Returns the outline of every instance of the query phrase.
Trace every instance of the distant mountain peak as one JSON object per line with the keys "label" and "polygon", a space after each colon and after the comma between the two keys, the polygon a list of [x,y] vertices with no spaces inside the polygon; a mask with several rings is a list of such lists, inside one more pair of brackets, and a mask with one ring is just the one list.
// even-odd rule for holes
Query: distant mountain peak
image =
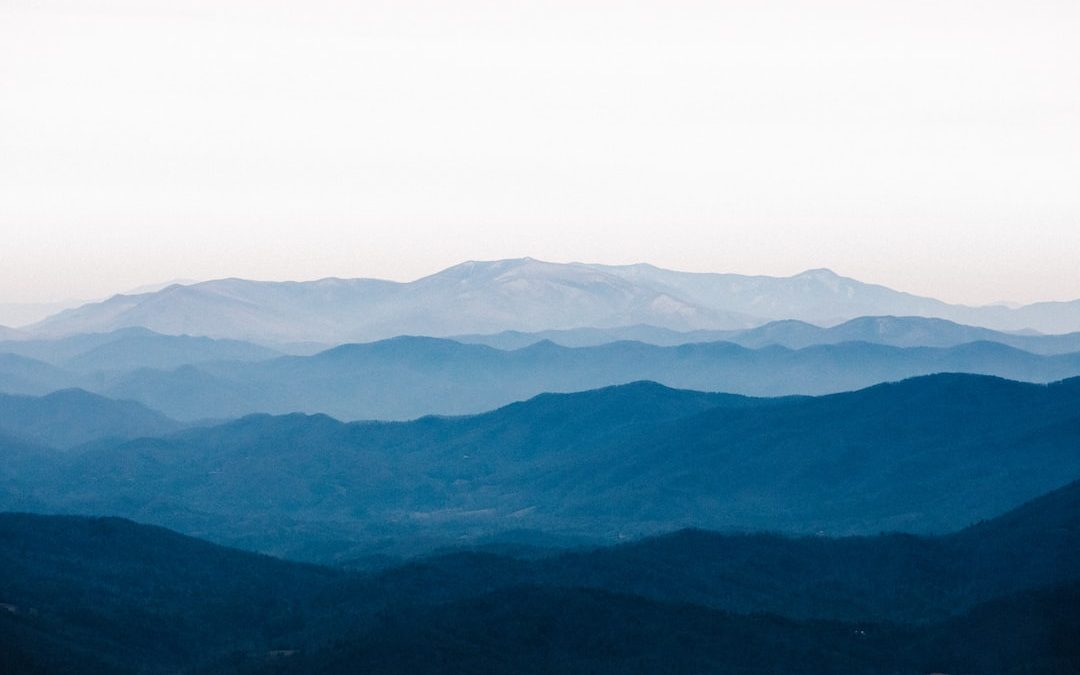
{"label": "distant mountain peak", "polygon": [[443,272],[457,269],[464,270],[495,269],[505,269],[535,264],[554,264],[530,257],[526,256],[525,257],[490,260],[469,260],[450,267]]}
{"label": "distant mountain peak", "polygon": [[826,279],[839,279],[843,277],[832,270],[828,268],[812,268],[795,275],[795,278]]}

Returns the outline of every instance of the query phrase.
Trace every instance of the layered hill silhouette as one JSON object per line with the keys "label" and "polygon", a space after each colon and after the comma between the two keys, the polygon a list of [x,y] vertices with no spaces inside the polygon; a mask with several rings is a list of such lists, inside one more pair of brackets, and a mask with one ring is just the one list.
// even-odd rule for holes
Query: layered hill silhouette
{"label": "layered hill silhouette", "polygon": [[655,381],[671,387],[759,396],[816,395],[852,390],[887,381],[944,372],[984,374],[1031,382],[1049,382],[1080,375],[1080,353],[1041,357],[997,343],[981,342],[945,348],[904,348],[864,343],[813,346],[795,350],[775,346],[752,349],[724,342],[663,347],[632,342],[611,343],[594,347],[568,348],[544,341],[512,352],[432,338],[399,338],[373,343],[346,345],[307,357],[284,357],[267,361],[209,363],[170,370],[141,369],[87,385],[92,389],[109,397],[136,400],[178,419],[192,420],[241,416],[252,413],[325,413],[340,419],[405,420],[428,414],[453,415],[477,413],[547,392],[574,392],[642,380]]}
{"label": "layered hill silhouette", "polygon": [[0,352],[0,391],[12,394],[42,395],[61,389],[79,387],[80,381],[75,374],[39,360],[10,353]]}
{"label": "layered hill silhouette", "polygon": [[232,340],[221,340],[185,335],[164,335],[142,328],[127,328],[105,333],[89,333],[49,339],[25,339],[0,341],[0,352],[37,360],[76,373],[129,371],[138,368],[174,368],[187,365],[219,361],[257,361],[281,356],[282,352],[255,344]]}
{"label": "layered hill silhouette", "polygon": [[800,673],[824,675],[841,672],[904,674],[944,672],[1014,673],[1066,673],[1080,667],[1080,656],[1072,638],[1080,627],[1076,607],[1080,591],[1074,584],[998,599],[948,622],[912,626],[803,622],[772,616],[735,616],[691,605],[675,605],[583,589],[517,587],[443,605],[388,613],[332,646],[297,656],[292,662],[272,661],[256,672],[329,674],[363,672],[440,673],[473,672],[537,673],[593,673],[610,669],[623,673]]}
{"label": "layered hill silhouette", "polygon": [[306,566],[228,549],[159,529],[116,519],[92,519],[21,514],[0,514],[0,565],[4,570],[0,585],[0,670],[7,673],[140,673],[173,671],[222,659],[227,654],[269,644],[288,624],[291,611],[341,575],[332,570]]}
{"label": "layered hill silhouette", "polygon": [[1080,482],[1075,482],[1005,514],[954,533],[934,537],[894,534],[844,538],[792,537],[764,533],[725,534],[704,530],[685,530],[611,547],[551,554],[535,559],[519,559],[482,552],[457,552],[418,560],[374,576],[371,584],[387,596],[408,597],[420,581],[433,588],[455,589],[440,596],[445,599],[525,584],[587,588],[679,604],[696,604],[737,613],[772,613],[794,618],[902,623],[946,619],[994,598],[1044,586],[1068,583],[1080,576]]}
{"label": "layered hill silhouette", "polygon": [[10,505],[35,500],[52,510],[131,517],[249,548],[317,560],[339,559],[379,552],[411,552],[519,528],[603,540],[693,527],[835,534],[948,531],[997,514],[1080,476],[1080,378],[1042,386],[970,375],[938,375],[824,397],[763,399],[672,390],[649,382],[568,395],[545,395],[480,415],[456,418],[427,417],[410,423],[342,423],[322,415],[252,416],[219,426],[183,431],[162,437],[92,444],[15,478],[4,497]]}
{"label": "layered hill silhouette", "polygon": [[582,328],[607,328],[643,324],[674,330],[750,328],[777,319],[795,319],[825,326],[866,315],[930,316],[1001,330],[1032,329],[1049,333],[1080,331],[1080,301],[1039,303],[1014,309],[1003,306],[971,307],[953,305],[842,277],[828,270],[811,270],[788,278],[675,272],[643,264],[624,266],[548,263],[527,258],[489,262],[467,262],[413,282],[401,283],[372,279],[329,279],[307,282],[265,282],[231,279],[172,286],[150,293],[123,295],[61,312],[25,329],[38,337],[107,332],[126,327],[144,327],[163,334],[183,334],[266,342],[303,342],[340,343],[384,339],[399,335],[447,335]]}
{"label": "layered hill silhouette", "polygon": [[[882,382],[941,372],[962,372],[993,375],[1021,381],[1048,382],[1080,375],[1080,353],[1038,355],[996,342],[975,342],[946,347],[902,347],[864,342],[844,342],[795,348],[761,344],[756,328],[745,337],[751,348],[730,342],[692,343],[666,347],[638,342],[614,342],[591,347],[564,347],[545,340],[512,351],[436,338],[405,337],[371,343],[345,345],[308,356],[284,356],[251,343],[155,334],[140,328],[109,333],[15,343],[19,354],[0,354],[0,393],[39,395],[62,389],[80,388],[118,399],[135,400],[180,420],[221,419],[255,413],[325,413],[341,419],[412,419],[428,414],[473,414],[546,392],[573,392],[647,379],[674,387],[762,396],[816,395],[856,389]],[[791,334],[774,324],[768,339]]]}
{"label": "layered hill silhouette", "polygon": [[611,548],[569,553],[532,561],[469,553],[427,559],[375,574],[360,574],[288,562],[216,546],[165,530],[116,519],[0,514],[0,603],[0,665],[7,672],[312,672],[591,672],[598,668],[642,672],[924,672],[1067,673],[1080,665],[1080,650],[1070,638],[1080,626],[1079,485],[1073,484],[992,521],[944,537],[790,538],[685,532]]}
{"label": "layered hill silhouette", "polygon": [[472,344],[483,344],[505,350],[519,349],[546,340],[568,347],[596,346],[617,341],[635,341],[664,346],[673,346],[693,343],[723,341],[751,348],[777,345],[793,349],[849,342],[863,342],[901,347],[951,347],[974,342],[995,342],[1037,354],[1062,354],[1080,351],[1080,332],[1057,335],[1018,334],[959,324],[944,319],[906,316],[863,316],[832,327],[823,327],[797,320],[775,321],[752,329],[679,331],[645,325],[627,326],[607,329],[587,328],[542,331],[533,333],[510,331],[486,335],[468,335],[454,336],[455,340]]}
{"label": "layered hill silhouette", "polygon": [[65,449],[93,441],[112,439],[124,440],[144,436],[158,436],[180,430],[182,425],[136,402],[111,400],[82,390],[74,389],[54,392],[42,397],[15,396],[0,394],[0,432],[7,436],[42,445]]}

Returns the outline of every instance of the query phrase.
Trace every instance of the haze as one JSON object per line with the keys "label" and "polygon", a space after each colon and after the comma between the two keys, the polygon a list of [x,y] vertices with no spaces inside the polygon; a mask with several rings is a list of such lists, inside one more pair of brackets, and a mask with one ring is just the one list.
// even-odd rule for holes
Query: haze
{"label": "haze", "polygon": [[1080,41],[1080,5],[1074,2],[495,2],[268,2],[3,0],[0,17],[0,303],[96,297],[171,278],[246,277],[268,279],[369,276],[408,280],[464,260],[522,256],[610,263],[645,261],[675,269],[785,275],[816,267],[957,303],[1080,298]]}

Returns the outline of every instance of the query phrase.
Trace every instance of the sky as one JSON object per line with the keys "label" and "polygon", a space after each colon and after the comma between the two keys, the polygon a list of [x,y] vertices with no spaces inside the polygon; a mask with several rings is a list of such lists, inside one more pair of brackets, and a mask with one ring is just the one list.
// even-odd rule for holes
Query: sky
{"label": "sky", "polygon": [[530,256],[546,260],[653,264],[682,270],[787,275],[818,267],[898,289],[968,303],[1080,299],[1080,2],[1058,1],[863,0],[574,1],[84,0],[0,0],[0,303],[93,298],[168,279],[374,277],[409,280],[464,260]]}

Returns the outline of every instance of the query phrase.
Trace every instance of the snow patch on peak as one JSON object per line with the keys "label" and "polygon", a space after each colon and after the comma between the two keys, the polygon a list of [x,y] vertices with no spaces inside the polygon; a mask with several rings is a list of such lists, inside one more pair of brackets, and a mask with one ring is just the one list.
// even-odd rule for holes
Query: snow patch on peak
{"label": "snow patch on peak", "polygon": [[797,278],[805,278],[821,280],[829,280],[842,278],[838,274],[828,268],[813,268],[805,271],[794,276]]}

